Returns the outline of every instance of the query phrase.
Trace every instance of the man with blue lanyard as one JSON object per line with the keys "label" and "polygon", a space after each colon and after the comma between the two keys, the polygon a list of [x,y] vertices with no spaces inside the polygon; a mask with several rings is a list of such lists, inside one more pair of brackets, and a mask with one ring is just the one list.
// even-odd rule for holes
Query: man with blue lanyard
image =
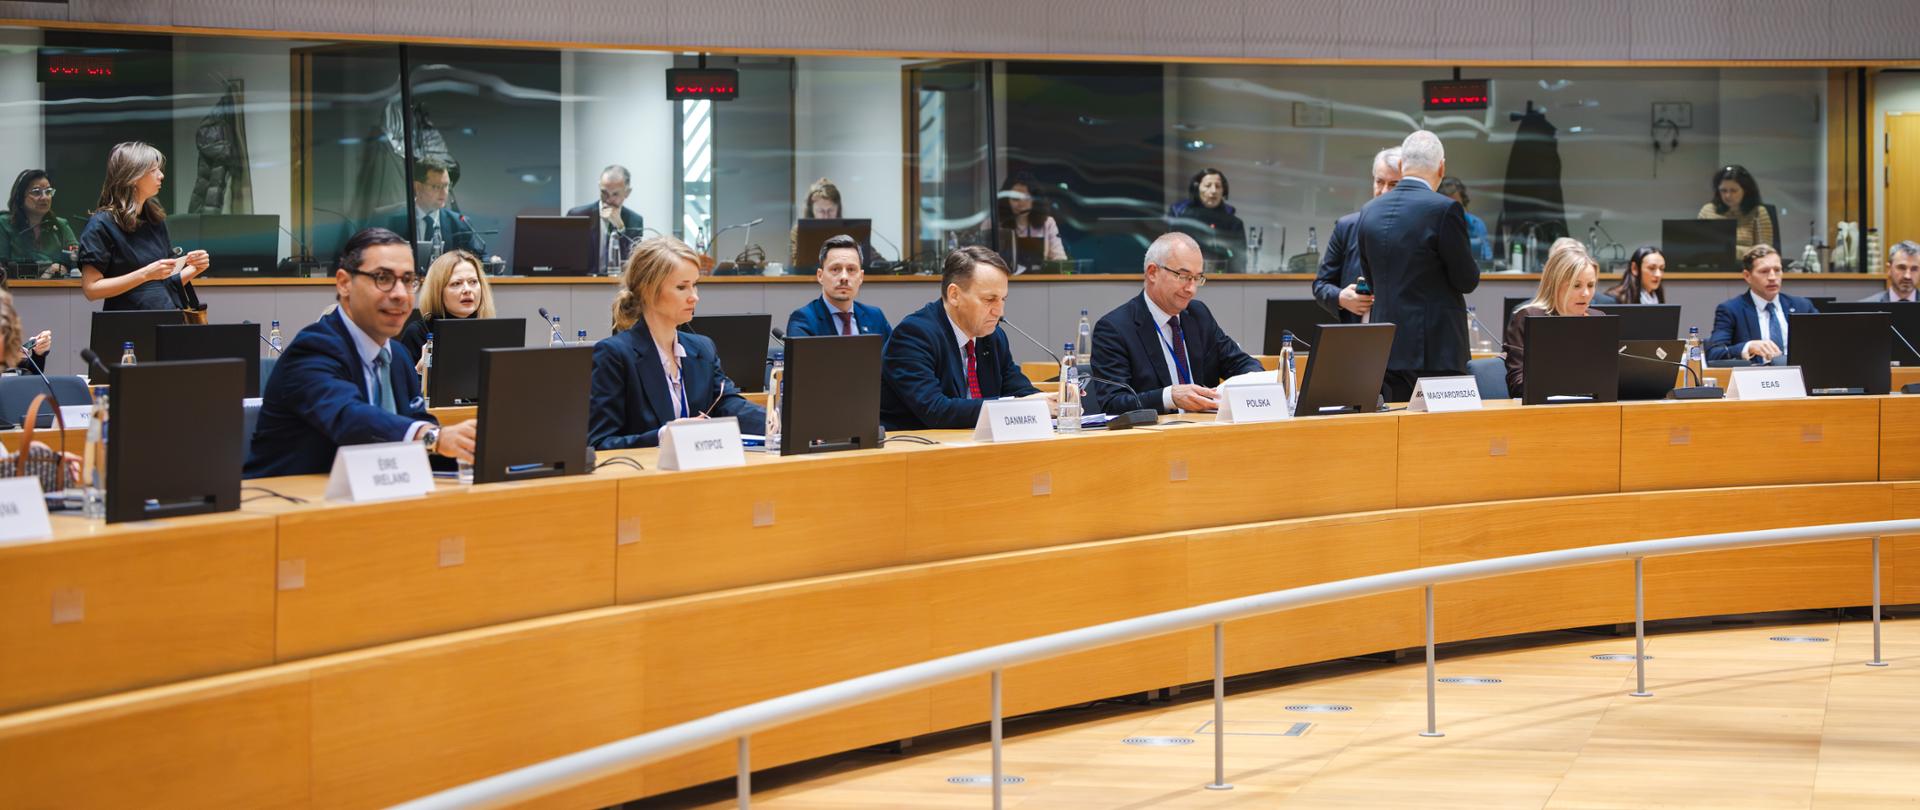
{"label": "man with blue lanyard", "polygon": [[[1259,362],[1242,350],[1221,328],[1206,306],[1194,297],[1206,281],[1200,246],[1189,236],[1178,232],[1161,235],[1146,251],[1143,292],[1100,318],[1093,331],[1092,362],[1099,408],[1113,414],[1148,408],[1162,413],[1218,410],[1218,382],[1238,374],[1263,370]],[[1124,382],[1132,391],[1100,380]]]}

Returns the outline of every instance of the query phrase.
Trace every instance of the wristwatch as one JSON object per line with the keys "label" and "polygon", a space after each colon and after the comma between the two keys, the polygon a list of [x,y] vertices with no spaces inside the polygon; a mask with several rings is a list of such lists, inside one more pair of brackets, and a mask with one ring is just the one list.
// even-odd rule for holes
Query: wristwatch
{"label": "wristwatch", "polygon": [[430,426],[422,429],[419,435],[419,440],[423,445],[428,454],[432,454],[436,452],[437,444],[440,434],[439,428]]}

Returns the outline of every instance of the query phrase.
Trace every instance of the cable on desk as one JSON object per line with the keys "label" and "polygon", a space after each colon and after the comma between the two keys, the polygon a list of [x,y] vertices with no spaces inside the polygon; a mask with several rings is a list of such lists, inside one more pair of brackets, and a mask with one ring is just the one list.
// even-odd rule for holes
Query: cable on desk
{"label": "cable on desk", "polygon": [[933,440],[926,437],[906,435],[888,436],[881,441],[882,445],[896,441],[903,441],[916,444],[929,445],[936,445],[941,443],[936,440]]}
{"label": "cable on desk", "polygon": [[306,499],[287,495],[260,486],[244,486],[240,489],[244,492],[251,491],[263,494],[241,499],[242,503],[269,498],[278,498],[296,504],[302,504],[307,503]]}
{"label": "cable on desk", "polygon": [[645,467],[637,461],[629,457],[621,456],[615,456],[604,460],[599,461],[594,467],[596,471],[607,466],[615,464],[623,464],[637,470],[645,471]]}
{"label": "cable on desk", "polygon": [[1165,425],[1197,424],[1192,420],[1171,420],[1167,421],[1158,424]]}

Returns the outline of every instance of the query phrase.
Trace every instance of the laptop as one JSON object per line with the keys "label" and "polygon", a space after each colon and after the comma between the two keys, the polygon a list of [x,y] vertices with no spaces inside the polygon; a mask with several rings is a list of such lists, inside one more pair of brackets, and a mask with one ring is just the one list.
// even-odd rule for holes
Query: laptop
{"label": "laptop", "polygon": [[772,324],[770,314],[750,314],[696,316],[684,327],[687,331],[708,337],[714,341],[722,370],[744,394],[765,391],[769,337]]}
{"label": "laptop", "polygon": [[[872,219],[818,219],[804,218],[796,221],[795,232],[795,254],[792,258],[792,272],[809,274],[818,270],[821,246],[829,239],[837,235],[849,235],[863,246],[870,245],[872,225]],[[863,247],[863,252],[870,249]]]}
{"label": "laptop", "polygon": [[292,276],[296,268],[290,264],[284,269],[278,264],[280,224],[279,216],[271,214],[184,214],[169,217],[166,222],[172,242],[186,250],[206,250],[209,256],[208,277],[246,278]]}
{"label": "laptop", "polygon": [[588,276],[594,273],[596,249],[597,233],[597,221],[591,216],[542,216],[522,215],[515,218],[515,240],[511,267],[514,275],[542,277]]}
{"label": "laptop", "polygon": [[1525,341],[1523,406],[1572,402],[1615,402],[1618,398],[1619,376],[1619,317],[1602,316],[1534,316],[1523,319],[1522,328]]}
{"label": "laptop", "polygon": [[1667,272],[1736,272],[1740,270],[1735,253],[1737,222],[1732,220],[1667,219],[1662,222],[1662,252],[1667,261]]}
{"label": "laptop", "polygon": [[1309,355],[1295,411],[1296,417],[1347,413],[1371,413],[1378,409],[1395,328],[1391,323],[1374,324],[1326,324],[1318,332],[1319,343]]}
{"label": "laptop", "polygon": [[1319,345],[1322,325],[1339,324],[1339,318],[1323,309],[1316,299],[1267,299],[1263,354],[1276,355],[1280,353],[1284,333],[1290,331],[1297,337],[1296,352],[1312,353]]}
{"label": "laptop", "polygon": [[1685,362],[1685,340],[1622,339],[1619,343],[1619,372],[1618,397],[1619,401],[1654,400],[1666,398],[1675,386],[1676,375],[1684,373],[1673,364]]}

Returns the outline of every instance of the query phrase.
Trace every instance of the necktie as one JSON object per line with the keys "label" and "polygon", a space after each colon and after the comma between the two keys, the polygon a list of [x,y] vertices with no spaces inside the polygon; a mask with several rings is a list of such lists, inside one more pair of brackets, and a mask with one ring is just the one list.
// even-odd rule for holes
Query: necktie
{"label": "necktie", "polygon": [[841,334],[845,336],[855,335],[852,322],[852,313],[844,312],[835,313],[841,322]]}
{"label": "necktie", "polygon": [[1782,321],[1779,316],[1777,302],[1768,302],[1766,312],[1769,322],[1770,336],[1773,341],[1783,352],[1787,350],[1787,340]]}
{"label": "necktie", "polygon": [[966,346],[966,360],[965,367],[968,389],[968,397],[974,399],[982,398],[979,382],[975,349],[976,340],[969,340]]}
{"label": "necktie", "polygon": [[431,241],[436,237],[438,232],[437,219],[433,214],[429,213],[422,216],[423,226],[421,236],[423,241]]}
{"label": "necktie", "polygon": [[1171,336],[1171,349],[1180,384],[1191,384],[1192,380],[1190,371],[1187,363],[1187,354],[1179,316],[1175,315],[1169,318],[1168,323]]}
{"label": "necktie", "polygon": [[374,364],[375,379],[374,384],[373,403],[388,413],[398,413],[390,380],[391,348],[383,346],[380,350]]}

